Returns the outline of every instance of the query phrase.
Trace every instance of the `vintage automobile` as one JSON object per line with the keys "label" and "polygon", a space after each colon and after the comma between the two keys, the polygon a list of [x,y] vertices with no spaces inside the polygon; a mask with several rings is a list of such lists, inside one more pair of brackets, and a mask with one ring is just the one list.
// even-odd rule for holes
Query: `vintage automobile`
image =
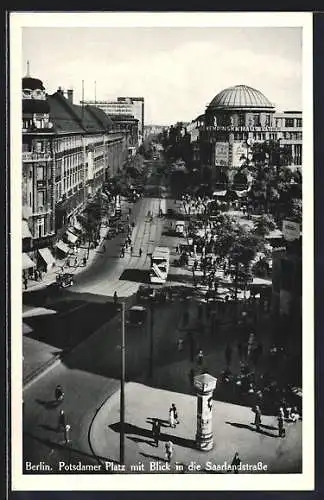
{"label": "vintage automobile", "polygon": [[147,312],[145,307],[141,306],[133,306],[129,309],[128,313],[128,317],[127,322],[131,325],[135,326],[139,326],[145,323],[146,315]]}
{"label": "vintage automobile", "polygon": [[59,287],[64,288],[72,286],[74,282],[74,275],[70,273],[61,273],[56,276],[56,283]]}

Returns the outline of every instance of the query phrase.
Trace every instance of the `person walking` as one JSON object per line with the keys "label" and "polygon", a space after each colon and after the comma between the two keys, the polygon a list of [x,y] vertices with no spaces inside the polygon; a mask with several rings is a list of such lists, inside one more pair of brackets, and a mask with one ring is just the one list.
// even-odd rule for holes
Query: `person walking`
{"label": "person walking", "polygon": [[204,358],[204,355],[202,350],[200,349],[197,355],[197,364],[200,366],[202,366]]}
{"label": "person walking", "polygon": [[23,281],[24,285],[24,289],[27,290],[28,288],[28,280],[26,276],[24,276]]}
{"label": "person walking", "polygon": [[55,389],[55,398],[57,402],[63,401],[64,397],[64,393],[63,388],[61,385],[57,385]]}
{"label": "person walking", "polygon": [[173,444],[170,440],[165,443],[165,454],[166,460],[169,464],[170,463],[173,456]]}
{"label": "person walking", "polygon": [[139,255],[141,258],[142,254],[142,250],[140,247],[139,251]]}
{"label": "person walking", "polygon": [[173,411],[174,415],[174,419],[176,424],[179,424],[178,411],[174,403],[172,403],[171,407]]}
{"label": "person walking", "polygon": [[65,429],[66,423],[66,421],[65,414],[63,409],[61,409],[59,414],[58,423],[58,430]]}
{"label": "person walking", "polygon": [[132,257],[133,254],[133,246],[130,247],[130,253]]}
{"label": "person walking", "polygon": [[104,254],[106,250],[106,249],[105,245],[104,244],[102,248],[103,252]]}
{"label": "person walking", "polygon": [[231,363],[232,355],[232,349],[230,345],[228,343],[225,350],[225,356],[226,366],[229,367]]}
{"label": "person walking", "polygon": [[239,467],[241,463],[241,460],[239,456],[239,453],[236,451],[233,458],[231,465],[233,473],[236,473],[236,475],[239,471]]}
{"label": "person walking", "polygon": [[64,436],[65,444],[67,447],[70,443],[71,444],[70,434],[71,430],[71,426],[68,424],[66,424],[64,428]]}
{"label": "person walking", "polygon": [[177,349],[178,351],[182,351],[183,349],[183,339],[181,338],[180,337],[177,341]]}
{"label": "person walking", "polygon": [[175,428],[176,426],[174,415],[174,412],[172,407],[170,407],[169,412],[169,423],[170,427]]}
{"label": "person walking", "polygon": [[281,437],[285,437],[286,431],[285,433],[284,423],[284,419],[281,413],[280,415],[279,413],[278,418],[278,436]]}
{"label": "person walking", "polygon": [[114,304],[117,305],[118,299],[118,295],[116,291],[115,291],[113,296]]}
{"label": "person walking", "polygon": [[261,418],[262,414],[259,406],[257,405],[256,404],[255,411],[255,415],[254,424],[256,428],[257,431],[261,430],[260,429],[261,422]]}
{"label": "person walking", "polygon": [[152,433],[156,448],[157,447],[159,446],[160,432],[161,425],[159,421],[158,420],[154,420],[152,426]]}

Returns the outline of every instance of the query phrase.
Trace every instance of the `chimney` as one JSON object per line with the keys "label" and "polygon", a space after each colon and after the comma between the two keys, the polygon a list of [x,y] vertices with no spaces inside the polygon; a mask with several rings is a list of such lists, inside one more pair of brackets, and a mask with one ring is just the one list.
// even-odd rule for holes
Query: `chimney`
{"label": "chimney", "polygon": [[68,89],[67,92],[67,98],[70,104],[73,104],[73,89]]}

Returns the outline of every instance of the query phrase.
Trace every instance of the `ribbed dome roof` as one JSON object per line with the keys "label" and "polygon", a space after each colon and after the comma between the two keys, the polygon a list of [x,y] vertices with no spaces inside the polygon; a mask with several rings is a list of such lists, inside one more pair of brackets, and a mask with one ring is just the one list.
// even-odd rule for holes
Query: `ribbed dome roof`
{"label": "ribbed dome roof", "polygon": [[255,89],[245,85],[235,85],[237,86],[230,87],[223,90],[218,94],[214,98],[211,102],[208,107],[211,108],[267,108],[274,109],[274,105],[259,91]]}

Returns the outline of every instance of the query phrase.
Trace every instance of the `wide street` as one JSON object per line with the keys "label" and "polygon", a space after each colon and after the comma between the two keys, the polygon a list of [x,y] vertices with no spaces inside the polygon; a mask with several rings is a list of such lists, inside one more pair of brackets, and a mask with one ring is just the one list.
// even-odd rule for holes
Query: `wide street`
{"label": "wide street", "polygon": [[[25,315],[24,320],[34,331],[24,338],[24,365],[37,362],[37,353],[60,353],[59,362],[26,386],[24,392],[24,458],[35,462],[45,459],[54,464],[57,460],[62,435],[56,431],[58,411],[50,407],[54,389],[59,382],[64,387],[66,395],[63,407],[72,426],[73,442],[78,443],[77,451],[91,455],[87,438],[87,430],[97,407],[117,389],[120,366],[120,320],[112,303],[112,296],[115,290],[120,298],[133,296],[141,281],[146,281],[149,264],[149,255],[160,240],[164,223],[162,218],[158,217],[159,209],[166,210],[166,200],[157,198],[143,198],[133,207],[130,222],[135,221],[135,226],[132,236],[133,254],[128,250],[124,258],[120,258],[120,247],[123,236],[105,242],[106,252],[100,248],[90,267],[77,274],[76,283],[70,290],[58,293],[53,286],[24,294]],[[148,371],[149,342],[145,327],[127,328],[127,379],[142,376]],[[157,358],[160,344],[169,343],[173,325],[179,322],[182,312],[179,308],[165,306],[169,314],[155,314],[155,346]],[[154,172],[149,181],[159,183],[160,179]],[[37,310],[46,303],[46,311],[38,316]],[[149,211],[153,214],[152,220],[147,215]],[[139,256],[140,247],[143,253]]]}
{"label": "wide street", "polygon": [[[53,285],[24,293],[24,322],[34,330],[24,337],[24,374],[27,382],[24,389],[24,461],[36,464],[43,460],[56,473],[58,461],[63,460],[69,463],[97,463],[105,459],[118,460],[118,432],[105,435],[105,408],[110,408],[109,401],[112,396],[118,399],[121,345],[121,319],[112,299],[114,292],[125,301],[127,307],[136,302],[136,291],[140,283],[148,282],[150,255],[157,243],[171,248],[171,263],[176,257],[176,245],[186,242],[183,238],[170,236],[166,230],[170,223],[165,217],[159,217],[159,212],[176,207],[173,199],[143,196],[132,208],[129,222],[135,224],[132,235],[133,252],[128,248],[124,258],[119,255],[124,236],[120,235],[112,240],[103,240],[90,265],[76,274],[75,286],[59,294]],[[186,301],[175,295],[173,302],[155,304],[153,316],[153,349],[150,344],[150,315],[145,325],[135,327],[126,323],[126,381],[142,384],[152,392],[143,406],[135,397],[136,404],[129,398],[128,416],[134,411],[143,419],[150,413],[149,402],[159,388],[165,391],[159,405],[159,413],[163,412],[163,398],[170,404],[168,391],[172,391],[178,402],[180,392],[190,397],[194,394],[190,381],[191,363],[187,333],[192,330],[196,348],[202,348],[206,354],[203,369],[218,378],[224,367],[224,352],[227,344],[236,345],[238,338],[230,310],[215,334],[205,306],[202,318],[198,319],[198,300],[193,298]],[[293,470],[300,470],[299,452],[301,432],[292,431],[283,452],[279,442],[272,447],[271,463],[286,455],[291,457]],[[267,315],[258,318],[256,327],[257,335],[266,350],[270,347],[269,323]],[[185,285],[192,273],[171,265],[168,285]],[[156,164],[149,165],[149,173],[146,186],[154,194],[162,183]],[[64,409],[66,420],[71,426],[71,446],[65,447],[63,431],[58,428],[59,409]],[[54,401],[54,388],[61,383],[65,392],[64,402],[57,406]],[[257,457],[263,436],[259,439],[253,438],[249,458]],[[238,373],[240,368],[240,357],[234,351],[232,369]],[[217,390],[215,398],[222,401],[224,395],[221,385]],[[184,349],[178,350],[178,339],[185,340]],[[245,414],[233,407],[235,419]],[[123,205],[123,220],[127,217],[129,206]],[[249,434],[245,434],[244,448],[249,448]],[[139,452],[134,449],[128,457],[128,462]],[[186,310],[189,314],[186,326],[183,322]],[[183,451],[183,462],[191,455]],[[114,405],[114,422],[118,412]],[[231,401],[227,393],[224,400]]]}

